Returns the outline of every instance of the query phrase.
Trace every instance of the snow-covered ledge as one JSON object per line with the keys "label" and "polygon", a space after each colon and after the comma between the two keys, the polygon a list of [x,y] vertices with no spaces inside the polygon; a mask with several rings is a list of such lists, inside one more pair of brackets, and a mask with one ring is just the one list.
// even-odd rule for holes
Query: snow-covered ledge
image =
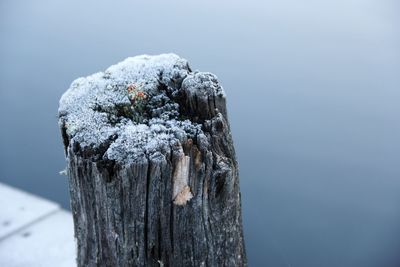
{"label": "snow-covered ledge", "polygon": [[0,266],[11,267],[19,267],[23,266],[38,267],[51,267],[55,266],[64,267],[71,267],[76,266],[76,255],[73,232],[72,213],[62,209],[58,204],[4,184],[0,183],[0,201],[1,205],[0,214]]}

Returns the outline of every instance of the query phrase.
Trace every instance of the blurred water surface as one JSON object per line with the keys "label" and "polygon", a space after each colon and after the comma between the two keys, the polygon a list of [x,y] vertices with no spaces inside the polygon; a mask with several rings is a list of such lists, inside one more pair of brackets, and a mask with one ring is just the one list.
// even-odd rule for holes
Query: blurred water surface
{"label": "blurred water surface", "polygon": [[57,175],[65,164],[56,115],[60,96],[75,78],[102,70],[128,56],[174,52],[188,59],[194,69],[210,71],[218,75],[227,92],[230,121],[239,160],[246,244],[250,266],[295,267],[400,267],[400,104],[400,34],[399,3],[393,0],[281,1],[149,1],[137,3],[130,1],[49,1],[21,1],[1,0],[0,5],[0,181],[4,182],[57,201],[68,209],[68,194],[66,177]]}

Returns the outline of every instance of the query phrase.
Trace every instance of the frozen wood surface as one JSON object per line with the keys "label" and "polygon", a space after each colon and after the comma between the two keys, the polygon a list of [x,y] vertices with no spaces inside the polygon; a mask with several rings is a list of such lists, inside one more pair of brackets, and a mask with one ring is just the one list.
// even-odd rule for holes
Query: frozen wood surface
{"label": "frozen wood surface", "polygon": [[15,267],[20,267],[27,266],[34,267],[38,266],[42,267],[59,266],[64,267],[76,266],[75,260],[76,256],[73,234],[73,225],[71,213],[61,209],[59,205],[55,203],[22,191],[4,184],[0,183],[0,266]]}
{"label": "frozen wood surface", "polygon": [[101,72],[75,80],[61,98],[59,110],[59,122],[67,158],[67,170],[77,246],[77,261],[79,266],[247,266],[242,227],[238,167],[227,114],[225,93],[217,77],[209,72],[192,71],[187,61],[174,54],[164,54],[156,56],[139,56],[127,59]]}

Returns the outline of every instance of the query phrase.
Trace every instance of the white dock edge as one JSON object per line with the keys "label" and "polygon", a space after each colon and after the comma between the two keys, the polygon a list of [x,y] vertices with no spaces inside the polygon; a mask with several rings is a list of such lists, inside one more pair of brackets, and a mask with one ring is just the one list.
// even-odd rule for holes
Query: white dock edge
{"label": "white dock edge", "polygon": [[0,183],[0,266],[11,267],[51,267],[55,266],[66,267],[71,267],[76,266],[75,260],[76,256],[74,243],[72,215],[68,212],[64,210],[57,204],[11,187]]}

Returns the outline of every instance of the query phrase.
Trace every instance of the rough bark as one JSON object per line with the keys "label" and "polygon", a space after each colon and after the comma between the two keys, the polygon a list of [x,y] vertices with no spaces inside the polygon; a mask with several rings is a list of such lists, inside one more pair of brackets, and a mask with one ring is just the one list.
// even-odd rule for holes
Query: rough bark
{"label": "rough bark", "polygon": [[[60,125],[66,151],[71,200],[78,251],[78,266],[247,266],[242,227],[238,167],[226,112],[225,95],[215,76],[208,73],[192,72],[186,62],[174,55],[169,55],[161,67],[155,67],[157,80],[147,92],[145,108],[135,112],[141,112],[139,120],[134,122],[132,128],[141,124],[150,125],[151,119],[155,117],[155,107],[148,104],[161,94],[177,107],[178,112],[171,121],[184,120],[199,126],[195,132],[185,131],[184,135],[175,133],[177,127],[162,129],[173,137],[147,149],[135,150],[136,155],[123,154],[118,143],[137,142],[137,136],[130,138],[124,125],[139,117],[115,110],[122,105],[114,103],[105,108],[104,104],[95,105],[100,98],[95,98],[89,106],[95,111],[115,115],[116,119],[108,116],[110,125],[118,125],[115,131],[107,131],[106,138],[99,137],[89,142],[85,142],[97,134],[91,123],[76,126],[80,120],[85,120],[88,115],[82,104],[70,100],[71,94],[65,94],[60,102],[59,116]],[[110,82],[112,86],[97,84],[88,96],[93,100],[93,95],[106,94],[111,87],[121,91],[126,89],[129,78],[118,79],[119,72]],[[79,85],[72,83],[70,91],[83,91],[88,85],[80,80]],[[160,140],[156,132],[146,142]],[[94,79],[109,79],[106,72]],[[79,100],[86,97],[85,93],[79,93]],[[148,59],[145,64],[154,64]],[[173,71],[179,69],[179,76]],[[71,108],[79,104],[81,108]]]}

